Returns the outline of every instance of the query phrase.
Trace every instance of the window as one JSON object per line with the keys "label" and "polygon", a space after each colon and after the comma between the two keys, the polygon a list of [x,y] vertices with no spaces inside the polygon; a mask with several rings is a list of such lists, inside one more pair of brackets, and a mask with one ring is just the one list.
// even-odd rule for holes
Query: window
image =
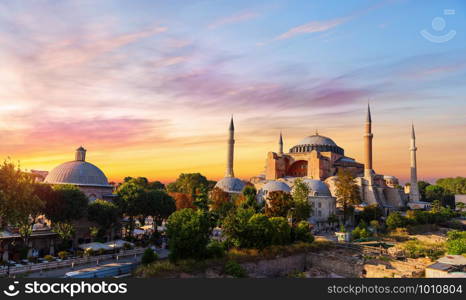
{"label": "window", "polygon": [[318,212],[318,216],[321,217],[322,215],[321,211],[319,210]]}
{"label": "window", "polygon": [[318,208],[321,208],[322,206],[321,202],[318,202]]}

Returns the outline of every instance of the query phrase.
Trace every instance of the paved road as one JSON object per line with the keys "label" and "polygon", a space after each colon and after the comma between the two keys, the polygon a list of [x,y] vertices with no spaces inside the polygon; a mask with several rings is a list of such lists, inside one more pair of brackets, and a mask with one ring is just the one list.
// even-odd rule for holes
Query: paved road
{"label": "paved road", "polygon": [[[67,267],[40,272],[36,272],[30,273],[25,278],[62,278],[67,272],[74,271],[95,266],[97,265],[94,261],[93,263],[85,264],[77,266],[73,269],[71,267]],[[115,262],[140,262],[142,256],[142,255],[130,256],[117,259],[119,260],[114,259],[110,259],[101,261],[99,261],[99,265]],[[163,259],[168,257],[168,250],[164,249],[157,249],[157,253],[159,257],[159,259]]]}

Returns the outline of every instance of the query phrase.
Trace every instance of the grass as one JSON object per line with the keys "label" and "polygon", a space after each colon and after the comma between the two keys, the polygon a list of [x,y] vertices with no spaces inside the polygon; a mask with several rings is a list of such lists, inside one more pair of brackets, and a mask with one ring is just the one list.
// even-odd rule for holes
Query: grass
{"label": "grass", "polygon": [[423,242],[416,239],[408,241],[401,244],[401,247],[404,251],[407,257],[411,258],[428,257],[434,260],[444,255],[446,251],[445,243],[431,243]]}

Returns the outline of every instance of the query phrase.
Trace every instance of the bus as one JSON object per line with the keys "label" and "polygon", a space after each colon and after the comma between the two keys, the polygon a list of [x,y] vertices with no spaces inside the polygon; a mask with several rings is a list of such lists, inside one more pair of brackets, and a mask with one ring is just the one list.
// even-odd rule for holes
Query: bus
{"label": "bus", "polygon": [[122,262],[120,263],[112,263],[91,267],[69,272],[65,274],[64,278],[104,278],[120,276],[125,274],[129,274],[136,268],[138,264],[133,262]]}

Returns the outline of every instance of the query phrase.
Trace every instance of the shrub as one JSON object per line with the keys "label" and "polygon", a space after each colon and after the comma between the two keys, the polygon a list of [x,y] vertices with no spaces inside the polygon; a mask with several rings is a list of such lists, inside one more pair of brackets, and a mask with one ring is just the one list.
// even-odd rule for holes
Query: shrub
{"label": "shrub", "polygon": [[398,212],[391,212],[387,218],[386,223],[389,229],[393,229],[401,227],[405,227],[406,223],[406,221],[404,217]]}
{"label": "shrub", "polygon": [[169,240],[170,260],[175,261],[182,258],[204,258],[206,255],[206,247],[209,241],[211,230],[210,220],[207,214],[200,210],[195,210],[187,208],[175,212],[168,218],[167,227],[167,235]]}
{"label": "shrub", "polygon": [[211,241],[207,246],[206,253],[207,251],[207,257],[210,258],[220,258],[225,256],[225,247],[221,242],[215,241]]}
{"label": "shrub", "polygon": [[66,259],[69,255],[70,254],[66,251],[61,251],[59,252],[58,253],[58,257],[63,260],[64,259]]}
{"label": "shrub", "polygon": [[272,237],[272,241],[270,242],[274,245],[282,245],[289,244],[291,240],[291,228],[287,221],[284,217],[273,217],[269,219],[269,220],[272,225],[273,232]]}
{"label": "shrub", "polygon": [[351,233],[352,239],[357,240],[361,238],[361,231],[359,227],[356,227]]}
{"label": "shrub", "polygon": [[274,231],[273,226],[268,217],[262,214],[255,214],[248,220],[248,226],[247,243],[248,247],[262,249],[270,245],[271,245],[273,235]]}
{"label": "shrub", "polygon": [[418,240],[409,240],[411,241],[404,242],[401,246],[405,252],[406,256],[412,258],[425,257],[429,257],[433,259],[436,259],[441,256],[445,253],[445,249],[443,243],[428,243],[422,242]]}
{"label": "shrub", "polygon": [[251,208],[247,209],[243,208],[238,208],[237,210],[232,212],[224,219],[223,224],[223,233],[229,243],[234,246],[239,247],[247,247],[248,237],[248,223],[250,218],[254,215],[255,211]]}
{"label": "shrub", "polygon": [[360,235],[361,239],[365,239],[369,237],[370,235],[367,229],[366,228],[362,228],[360,232]]}
{"label": "shrub", "polygon": [[304,242],[311,243],[314,241],[314,236],[311,234],[309,224],[307,221],[300,221],[296,226],[294,231],[295,241],[300,241]]}
{"label": "shrub", "polygon": [[460,255],[466,253],[466,231],[463,231],[453,230],[449,232],[448,231],[447,250],[449,254],[455,254]]}
{"label": "shrub", "polygon": [[147,248],[144,252],[142,258],[141,257],[141,262],[143,265],[147,265],[157,260],[158,256],[151,248]]}
{"label": "shrub", "polygon": [[53,261],[54,259],[54,257],[50,255],[45,255],[44,258],[46,260],[49,262]]}
{"label": "shrub", "polygon": [[224,270],[225,274],[238,278],[243,278],[247,276],[246,270],[237,262],[232,260],[229,260],[225,265]]}

